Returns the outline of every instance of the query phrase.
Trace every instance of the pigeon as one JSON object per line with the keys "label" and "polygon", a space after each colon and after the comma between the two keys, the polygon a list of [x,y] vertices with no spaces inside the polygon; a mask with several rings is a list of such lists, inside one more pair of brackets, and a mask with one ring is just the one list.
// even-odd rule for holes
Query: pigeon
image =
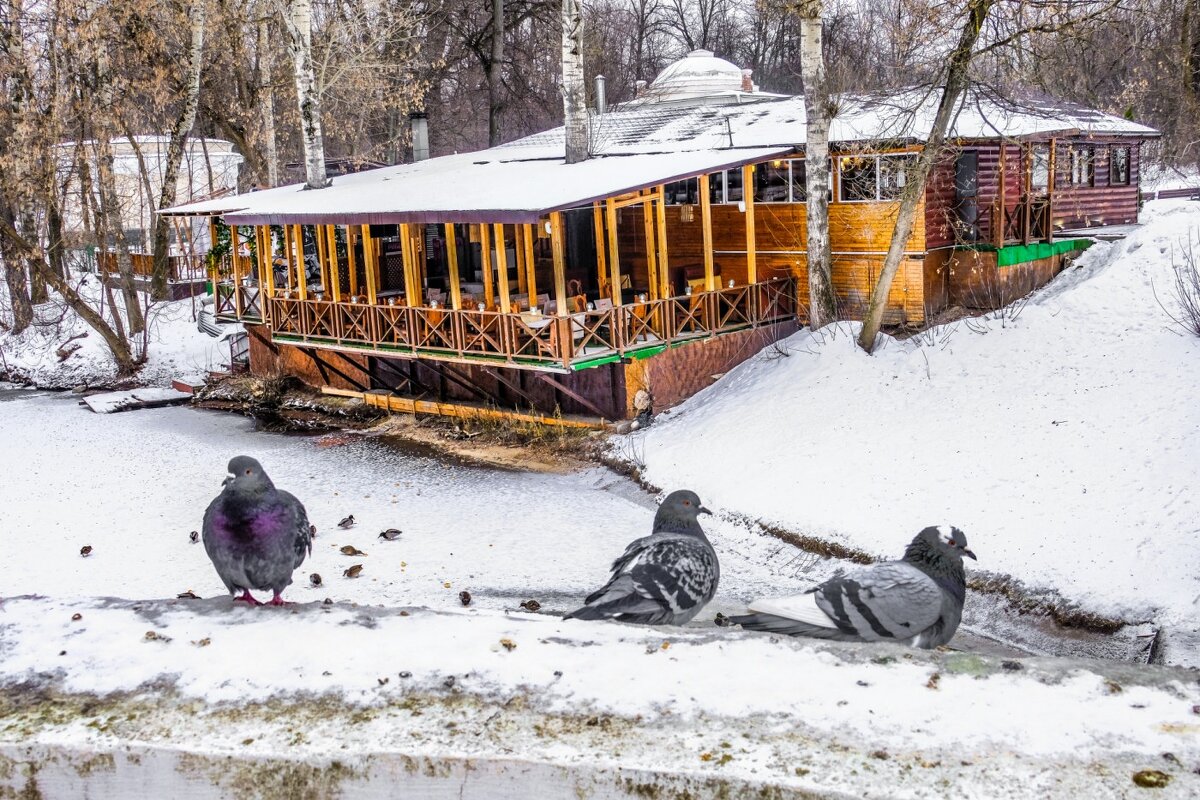
{"label": "pigeon", "polygon": [[651,535],[633,541],[612,565],[612,576],[604,587],[588,596],[583,607],[568,614],[563,618],[587,620],[612,619],[624,622],[655,625],[684,625],[696,616],[715,594],[719,579],[719,565],[715,551],[698,523],[697,514],[710,514],[693,491],[671,492],[657,511]]}
{"label": "pigeon", "polygon": [[262,604],[251,595],[251,590],[273,590],[272,605],[284,605],[281,594],[292,581],[292,574],[311,553],[311,537],[309,524],[304,506],[290,493],[277,489],[256,460],[247,456],[237,456],[228,463],[230,477],[226,479],[223,490],[208,506],[203,520],[202,537],[205,548],[219,575],[231,594],[243,592],[234,599],[256,605]]}
{"label": "pigeon", "polygon": [[774,599],[760,599],[749,605],[750,615],[731,617],[730,622],[752,630],[842,641],[896,641],[927,650],[949,643],[961,620],[965,596],[964,555],[976,561],[976,556],[967,546],[966,535],[956,527],[945,525],[925,528],[909,544],[902,559],[864,566],[840,573],[803,594]]}
{"label": "pigeon", "polygon": [[349,529],[355,525],[355,520],[352,514],[344,518],[338,523],[338,527],[342,529]]}

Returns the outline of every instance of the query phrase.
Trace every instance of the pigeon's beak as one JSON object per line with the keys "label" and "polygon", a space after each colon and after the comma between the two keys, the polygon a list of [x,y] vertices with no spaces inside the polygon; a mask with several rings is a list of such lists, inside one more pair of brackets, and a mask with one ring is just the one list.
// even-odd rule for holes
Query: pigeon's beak
{"label": "pigeon's beak", "polygon": [[223,487],[227,486],[234,480],[235,476],[231,473],[226,476],[222,483]]}
{"label": "pigeon's beak", "polygon": [[976,555],[968,548],[963,547],[962,550],[962,554],[972,559],[977,561]]}
{"label": "pigeon's beak", "polygon": [[701,506],[697,509],[697,514],[702,514],[711,515],[714,513],[705,507]]}

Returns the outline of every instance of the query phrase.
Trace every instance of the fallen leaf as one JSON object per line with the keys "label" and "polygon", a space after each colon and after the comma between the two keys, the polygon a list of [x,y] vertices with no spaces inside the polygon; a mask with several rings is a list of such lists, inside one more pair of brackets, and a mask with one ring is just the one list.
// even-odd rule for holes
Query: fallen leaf
{"label": "fallen leaf", "polygon": [[508,638],[502,638],[500,641],[500,645],[505,648],[505,650],[510,652],[516,649],[517,646],[515,642]]}
{"label": "fallen leaf", "polygon": [[469,592],[464,590],[459,593],[459,598],[461,603],[464,607],[469,606],[472,600],[472,596]]}
{"label": "fallen leaf", "polygon": [[197,647],[205,647],[211,644],[211,639],[207,637],[198,640],[190,642]]}
{"label": "fallen leaf", "polygon": [[80,553],[81,557],[87,557],[94,551],[91,545],[86,545],[81,548]]}

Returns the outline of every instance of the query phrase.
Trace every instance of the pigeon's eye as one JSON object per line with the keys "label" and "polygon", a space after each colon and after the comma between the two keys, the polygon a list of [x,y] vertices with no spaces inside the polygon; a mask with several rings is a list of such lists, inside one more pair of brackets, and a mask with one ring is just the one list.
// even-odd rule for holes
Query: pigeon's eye
{"label": "pigeon's eye", "polygon": [[248,468],[248,469],[245,470],[245,474],[248,475],[250,475],[252,470]]}
{"label": "pigeon's eye", "polygon": [[686,506],[690,506],[691,504],[689,500],[684,500],[683,503]]}
{"label": "pigeon's eye", "polygon": [[947,540],[947,544],[951,546],[955,546],[956,544],[955,540],[951,538]]}

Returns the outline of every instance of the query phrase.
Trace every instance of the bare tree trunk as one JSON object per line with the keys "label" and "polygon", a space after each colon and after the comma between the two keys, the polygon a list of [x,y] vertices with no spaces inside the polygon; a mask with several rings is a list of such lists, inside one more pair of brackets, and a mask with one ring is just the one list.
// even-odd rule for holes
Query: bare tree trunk
{"label": "bare tree trunk", "polygon": [[[10,298],[13,318],[12,333],[19,333],[27,329],[33,321],[33,311],[24,262],[20,252],[12,246],[7,238],[0,238],[0,257],[4,264],[5,278]],[[14,219],[12,209],[6,206],[0,210],[0,224],[12,228]]]}
{"label": "bare tree trunk", "polygon": [[968,0],[966,19],[957,44],[950,55],[946,78],[936,115],[924,147],[916,160],[916,165],[906,177],[906,184],[902,192],[898,214],[881,274],[871,296],[858,343],[865,352],[871,353],[875,346],[891,285],[903,257],[904,250],[913,228],[917,210],[924,195],[927,180],[934,164],[944,152],[947,132],[958,111],[961,97],[969,82],[968,73],[975,45],[983,25],[997,0]]}
{"label": "bare tree trunk", "polygon": [[312,27],[312,0],[287,0],[287,7],[283,17],[288,34],[288,47],[293,59],[293,67],[301,125],[301,130],[305,159],[307,189],[323,189],[330,184],[326,175],[323,136],[321,122],[320,92],[316,84],[312,55],[311,31]]}
{"label": "bare tree trunk", "polygon": [[565,159],[568,164],[584,161],[588,158],[588,126],[583,58],[583,21],[581,0],[562,0],[562,88],[565,124],[566,151]]}
{"label": "bare tree trunk", "polygon": [[269,36],[269,20],[265,14],[258,19],[257,28],[256,48],[258,63],[258,76],[261,124],[268,185],[272,187],[279,185],[278,160],[272,79],[273,67],[273,50]]}
{"label": "bare tree trunk", "polygon": [[[133,335],[143,331],[144,323],[130,251],[122,217],[122,211],[117,193],[113,167],[114,159],[110,140],[106,132],[95,138],[97,174],[97,189],[99,196],[100,215],[104,222],[104,228],[112,237],[125,307],[125,316],[129,334]],[[107,246],[107,236],[99,239],[101,249]]]}
{"label": "bare tree trunk", "polygon": [[[206,21],[204,0],[192,0],[187,10],[191,39],[188,58],[183,106],[171,130],[163,173],[158,206],[159,211],[175,204],[179,170],[187,140],[195,121],[198,103]],[[151,283],[151,299],[165,301],[170,268],[169,251],[169,223],[165,217],[155,214],[153,229],[153,273]]]}
{"label": "bare tree trunk", "polygon": [[505,24],[503,0],[492,0],[492,26],[491,53],[487,71],[488,99],[489,146],[498,146],[502,141],[500,128],[501,82],[503,71]]}
{"label": "bare tree trunk", "polygon": [[64,278],[56,273],[40,255],[36,246],[20,235],[4,214],[0,214],[0,240],[6,252],[18,252],[33,270],[37,273],[59,293],[80,318],[102,337],[112,352],[120,373],[126,376],[134,371],[137,364],[124,337],[105,321],[101,315],[86,302]]}
{"label": "bare tree trunk", "polygon": [[822,0],[807,0],[798,7],[802,40],[801,66],[806,114],[806,142],[805,147],[807,256],[809,307],[809,326],[814,330],[835,319],[837,314],[832,281],[831,243],[829,229],[829,191],[831,184],[829,171],[829,139],[831,103],[823,53]]}

